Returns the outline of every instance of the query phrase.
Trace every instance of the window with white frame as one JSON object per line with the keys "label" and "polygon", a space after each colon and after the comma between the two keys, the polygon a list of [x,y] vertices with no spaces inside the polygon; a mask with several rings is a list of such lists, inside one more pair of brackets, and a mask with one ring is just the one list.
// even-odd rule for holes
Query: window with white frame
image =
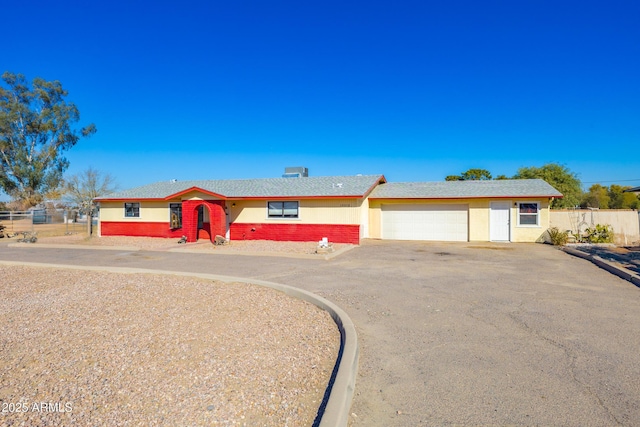
{"label": "window with white frame", "polygon": [[125,217],[132,218],[136,218],[140,217],[140,203],[136,202],[132,202],[134,203],[125,203],[124,205],[124,209]]}
{"label": "window with white frame", "polygon": [[524,226],[535,227],[540,225],[539,219],[540,202],[518,202],[518,226]]}
{"label": "window with white frame", "polygon": [[298,218],[299,214],[299,201],[267,201],[268,214],[268,218]]}

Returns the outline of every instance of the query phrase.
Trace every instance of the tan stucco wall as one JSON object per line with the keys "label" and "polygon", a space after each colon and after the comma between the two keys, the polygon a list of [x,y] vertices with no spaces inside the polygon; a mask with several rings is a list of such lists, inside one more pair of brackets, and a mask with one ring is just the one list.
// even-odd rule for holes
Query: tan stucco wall
{"label": "tan stucco wall", "polygon": [[[469,241],[490,241],[490,207],[491,199],[462,199],[440,200],[399,199],[392,200],[369,200],[369,238],[381,238],[381,206],[392,204],[409,204],[442,205],[450,204],[455,205],[469,205]],[[535,242],[549,226],[549,199],[534,198],[530,199],[519,199],[497,199],[497,201],[505,201],[510,203],[511,208],[510,234],[512,242]],[[517,222],[517,207],[513,206],[517,202],[524,202],[526,201],[535,201],[540,202],[540,211],[539,226],[533,227],[518,227]]]}
{"label": "tan stucco wall", "polygon": [[[362,199],[325,199],[299,200],[299,219],[267,219],[267,200],[226,200],[227,211],[231,222],[250,223],[266,223],[270,222],[285,223],[328,224],[360,224]],[[161,222],[169,222],[169,204],[182,201],[178,199],[170,201],[140,201],[140,218],[125,218],[124,213],[124,202],[100,202],[100,221]],[[184,196],[184,200],[204,199],[209,196],[205,194],[190,193]],[[208,222],[208,212],[205,208],[203,221]]]}
{"label": "tan stucco wall", "polygon": [[[299,218],[295,219],[272,219],[268,218],[267,207],[267,200],[227,200],[230,222],[245,223],[293,223],[316,224],[360,224],[360,207],[363,200],[355,199],[306,199],[298,200],[299,204]],[[274,202],[280,199],[273,199]]]}
{"label": "tan stucco wall", "polygon": [[[316,224],[361,224],[361,238],[381,238],[381,204],[463,204],[469,206],[469,241],[489,241],[490,199],[418,200],[414,199],[374,200],[352,198],[354,199],[314,199],[300,200],[299,219],[268,219],[267,214],[267,200],[228,200],[226,204],[230,222],[247,223],[293,223]],[[511,242],[535,242],[549,227],[549,199],[531,198],[533,199],[498,199],[502,201],[509,201],[511,208]],[[182,201],[177,199],[170,201],[140,201],[140,218],[124,218],[124,202],[101,202],[100,221],[139,222],[169,222],[169,204]],[[515,202],[535,201],[540,202],[540,225],[535,227],[523,227],[517,225],[517,209]],[[211,198],[207,194],[188,193],[183,199]],[[205,222],[209,221],[208,212],[205,208]]]}
{"label": "tan stucco wall", "polygon": [[169,222],[170,220],[169,203],[181,202],[179,200],[169,202],[140,202],[140,217],[134,218],[125,217],[124,210],[124,202],[100,202],[100,221],[106,221],[129,222]]}
{"label": "tan stucco wall", "polygon": [[490,200],[484,199],[473,199],[465,201],[469,206],[469,241],[486,241],[490,240],[489,230],[490,212]]}
{"label": "tan stucco wall", "polygon": [[[170,203],[182,203],[181,199],[166,201],[144,201],[140,202],[140,217],[134,218],[124,216],[124,202],[100,202],[100,221],[131,222],[160,222],[165,223],[170,221],[170,213],[169,209]],[[204,222],[209,222],[209,213],[208,209],[204,209]],[[191,193],[186,200],[200,199],[192,197]]]}
{"label": "tan stucco wall", "polygon": [[[511,218],[511,242],[536,242],[544,233],[549,227],[549,199],[532,198],[532,199],[512,199]],[[517,207],[512,205],[517,202],[540,202],[540,209],[539,226],[533,227],[525,226],[525,227],[517,225]]]}
{"label": "tan stucco wall", "polygon": [[209,194],[196,191],[192,192],[190,192],[182,196],[182,200],[220,200],[220,198],[219,197],[215,197]]}
{"label": "tan stucco wall", "polygon": [[[451,204],[450,205],[469,205],[469,237],[471,241],[478,240],[488,240],[488,201],[475,199],[436,200],[402,199],[395,199],[391,200],[369,200],[370,213],[369,218],[369,238],[381,238],[382,223],[381,222],[381,205],[404,204],[441,205]],[[486,229],[486,239],[481,232]]]}
{"label": "tan stucco wall", "polygon": [[612,226],[614,233],[614,243],[621,245],[629,245],[640,244],[640,220],[638,211],[630,210],[579,210],[554,210],[550,211],[550,227],[556,227],[562,231],[571,230],[572,233],[583,232],[589,227],[599,224]]}
{"label": "tan stucco wall", "polygon": [[360,200],[360,239],[368,237],[369,233],[369,198],[364,199]]}

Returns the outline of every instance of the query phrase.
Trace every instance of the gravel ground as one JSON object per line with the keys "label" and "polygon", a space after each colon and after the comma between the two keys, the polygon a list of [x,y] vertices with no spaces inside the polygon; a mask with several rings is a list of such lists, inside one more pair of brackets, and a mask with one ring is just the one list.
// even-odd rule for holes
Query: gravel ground
{"label": "gravel ground", "polygon": [[[318,245],[314,242],[301,242],[254,240],[232,241],[222,246],[215,246],[209,241],[202,241],[185,244],[178,244],[178,239],[155,238],[149,237],[109,236],[88,238],[80,233],[75,235],[39,238],[38,243],[57,244],[73,244],[99,246],[132,246],[147,250],[187,249],[208,252],[258,252],[304,254],[315,254]],[[333,248],[337,250],[354,245],[334,243]]]}
{"label": "gravel ground", "polygon": [[1,283],[0,320],[3,330],[0,340],[0,426],[7,426],[179,426],[212,425],[231,426],[311,426],[330,377],[339,349],[339,331],[329,315],[311,304],[287,296],[275,290],[239,283],[230,284],[176,276],[122,274],[43,268],[0,266]]}

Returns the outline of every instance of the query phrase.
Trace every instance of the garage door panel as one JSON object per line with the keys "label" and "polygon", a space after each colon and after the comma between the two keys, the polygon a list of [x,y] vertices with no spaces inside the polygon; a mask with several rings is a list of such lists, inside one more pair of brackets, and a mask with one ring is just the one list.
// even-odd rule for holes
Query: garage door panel
{"label": "garage door panel", "polygon": [[382,239],[408,240],[468,241],[468,205],[382,205]]}

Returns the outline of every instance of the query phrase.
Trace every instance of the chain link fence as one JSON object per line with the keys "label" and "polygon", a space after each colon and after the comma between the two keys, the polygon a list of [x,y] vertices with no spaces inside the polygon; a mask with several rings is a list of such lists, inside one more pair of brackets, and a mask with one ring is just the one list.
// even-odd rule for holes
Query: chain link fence
{"label": "chain link fence", "polygon": [[[40,237],[68,235],[68,234],[87,233],[87,216],[79,214],[77,210],[53,209],[36,209],[27,211],[0,211],[0,226],[4,226],[3,232],[6,237],[12,237],[24,232],[36,233]],[[93,229],[95,230],[96,219],[94,217],[94,225]]]}

